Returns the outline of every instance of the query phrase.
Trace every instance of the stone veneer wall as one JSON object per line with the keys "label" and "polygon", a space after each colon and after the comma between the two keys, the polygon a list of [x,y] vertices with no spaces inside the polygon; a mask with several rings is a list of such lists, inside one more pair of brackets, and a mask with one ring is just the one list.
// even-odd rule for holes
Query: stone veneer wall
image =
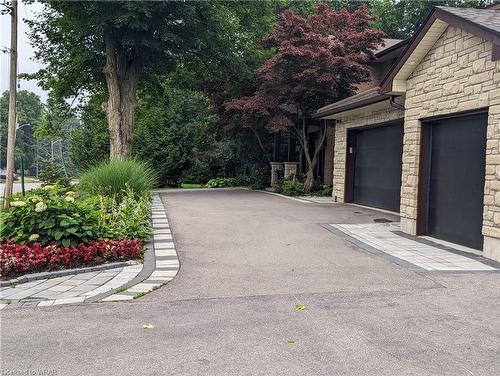
{"label": "stone veneer wall", "polygon": [[421,125],[419,119],[488,107],[488,119],[486,161],[486,179],[484,193],[484,213],[483,232],[485,236],[484,255],[500,261],[500,61],[493,62],[491,58],[492,44],[461,29],[449,26],[424,58],[417,66],[407,81],[402,181],[401,200],[401,222],[402,230],[411,234],[416,234],[418,170]]}
{"label": "stone veneer wall", "polygon": [[333,183],[333,157],[335,138],[335,132],[333,127],[327,128],[326,141],[325,151],[324,156],[325,156],[324,167],[324,184],[330,187]]}
{"label": "stone veneer wall", "polygon": [[346,154],[347,130],[350,128],[372,125],[398,120],[402,120],[404,116],[404,112],[391,107],[388,101],[383,103],[382,109],[378,103],[378,109],[374,110],[369,106],[359,111],[343,117],[339,119],[335,127],[335,140],[333,178],[333,197],[340,202],[344,202],[344,191],[346,167]]}

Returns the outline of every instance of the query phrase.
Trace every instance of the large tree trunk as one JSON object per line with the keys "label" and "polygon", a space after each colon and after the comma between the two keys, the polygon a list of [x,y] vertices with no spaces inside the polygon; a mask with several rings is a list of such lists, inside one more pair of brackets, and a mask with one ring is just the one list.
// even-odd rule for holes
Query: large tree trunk
{"label": "large tree trunk", "polygon": [[315,149],[312,155],[306,128],[306,120],[304,115],[302,122],[302,129],[300,133],[300,138],[299,140],[303,149],[306,161],[307,167],[306,178],[304,182],[304,185],[307,192],[310,192],[314,186],[315,181],[315,177],[314,170],[316,166],[318,160],[319,154],[324,147],[324,143],[326,136],[326,121],[320,127],[320,135]]}
{"label": "large tree trunk", "polygon": [[304,186],[307,192],[310,192],[314,186],[315,178],[314,170],[316,166],[316,165],[315,161],[314,164],[311,159],[306,156],[307,168],[306,177],[304,182]]}
{"label": "large tree trunk", "polygon": [[118,51],[116,42],[111,33],[105,34],[106,56],[106,64],[103,71],[105,75],[109,96],[108,101],[103,104],[103,108],[106,114],[108,125],[108,129],[110,140],[110,160],[121,160],[127,157],[131,154],[132,146],[132,135],[134,123],[134,117],[137,106],[137,101],[136,97],[139,74],[139,63],[136,58],[128,56],[124,51]]}

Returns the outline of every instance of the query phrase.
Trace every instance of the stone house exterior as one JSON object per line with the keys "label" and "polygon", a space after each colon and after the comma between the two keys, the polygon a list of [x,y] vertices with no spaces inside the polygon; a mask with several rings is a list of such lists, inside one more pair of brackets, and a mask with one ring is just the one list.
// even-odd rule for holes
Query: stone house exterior
{"label": "stone house exterior", "polygon": [[[298,142],[293,135],[289,133],[276,134],[274,138],[273,151],[273,155],[271,165],[271,186],[273,186],[277,178],[276,173],[279,171],[281,175],[285,178],[301,173],[305,173],[307,168]],[[407,44],[409,40],[389,39],[384,39],[384,45],[379,47],[374,53],[373,58],[367,63],[370,73],[370,80],[358,85],[358,91],[363,92],[370,89],[377,88],[382,78],[386,75],[390,68]],[[320,183],[326,186],[331,186],[333,182],[333,175],[335,131],[334,127],[328,127],[324,147],[320,154],[315,173]],[[318,121],[310,121],[308,128],[309,140],[313,150],[318,146],[319,132]]]}
{"label": "stone house exterior", "polygon": [[412,235],[428,235],[481,251],[485,257],[500,261],[500,10],[498,4],[488,9],[472,9],[435,7],[377,88],[368,90],[320,109],[315,116],[320,119],[331,119],[336,121],[333,150],[333,197],[340,202],[352,202],[399,212],[401,220],[401,230]]}

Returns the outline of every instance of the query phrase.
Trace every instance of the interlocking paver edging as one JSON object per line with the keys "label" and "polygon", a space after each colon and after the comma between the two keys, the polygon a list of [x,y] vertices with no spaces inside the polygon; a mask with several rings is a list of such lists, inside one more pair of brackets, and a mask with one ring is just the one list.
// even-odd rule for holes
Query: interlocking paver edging
{"label": "interlocking paver edging", "polygon": [[175,246],[173,237],[171,233],[165,208],[158,193],[153,193],[152,210],[153,241],[148,251],[145,255],[144,266],[142,275],[131,281],[123,286],[117,291],[101,298],[100,301],[111,301],[130,300],[150,292],[172,280],[178,272],[180,266]]}
{"label": "interlocking paver edging", "polygon": [[122,285],[116,288],[92,297],[86,299],[86,302],[90,303],[100,301],[107,297],[115,294],[119,292],[127,289],[141,282],[148,277],[154,271],[155,267],[154,261],[155,259],[154,250],[152,242],[149,242],[144,245],[145,249],[143,267],[139,273],[134,278]]}
{"label": "interlocking paver edging", "polygon": [[134,264],[134,261],[125,261],[123,262],[115,262],[99,265],[87,267],[69,269],[47,272],[43,272],[24,275],[13,279],[8,280],[0,281],[0,287],[7,287],[18,284],[37,280],[46,279],[63,276],[80,274],[85,273],[116,268],[123,267]]}

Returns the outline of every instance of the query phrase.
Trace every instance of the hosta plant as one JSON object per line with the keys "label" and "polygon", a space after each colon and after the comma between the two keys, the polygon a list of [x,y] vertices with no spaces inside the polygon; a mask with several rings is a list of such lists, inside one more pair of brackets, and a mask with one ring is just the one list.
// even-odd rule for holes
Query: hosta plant
{"label": "hosta plant", "polygon": [[127,187],[121,196],[121,201],[115,197],[103,196],[104,195],[95,196],[89,199],[92,204],[98,211],[98,220],[100,231],[105,238],[117,239],[136,238],[146,240],[151,239],[151,225],[150,220],[151,206],[151,202],[149,194],[143,194],[142,196],[136,197],[131,189]]}
{"label": "hosta plant", "polygon": [[209,188],[218,188],[233,187],[238,185],[237,179],[233,178],[214,178],[207,182],[206,186]]}

